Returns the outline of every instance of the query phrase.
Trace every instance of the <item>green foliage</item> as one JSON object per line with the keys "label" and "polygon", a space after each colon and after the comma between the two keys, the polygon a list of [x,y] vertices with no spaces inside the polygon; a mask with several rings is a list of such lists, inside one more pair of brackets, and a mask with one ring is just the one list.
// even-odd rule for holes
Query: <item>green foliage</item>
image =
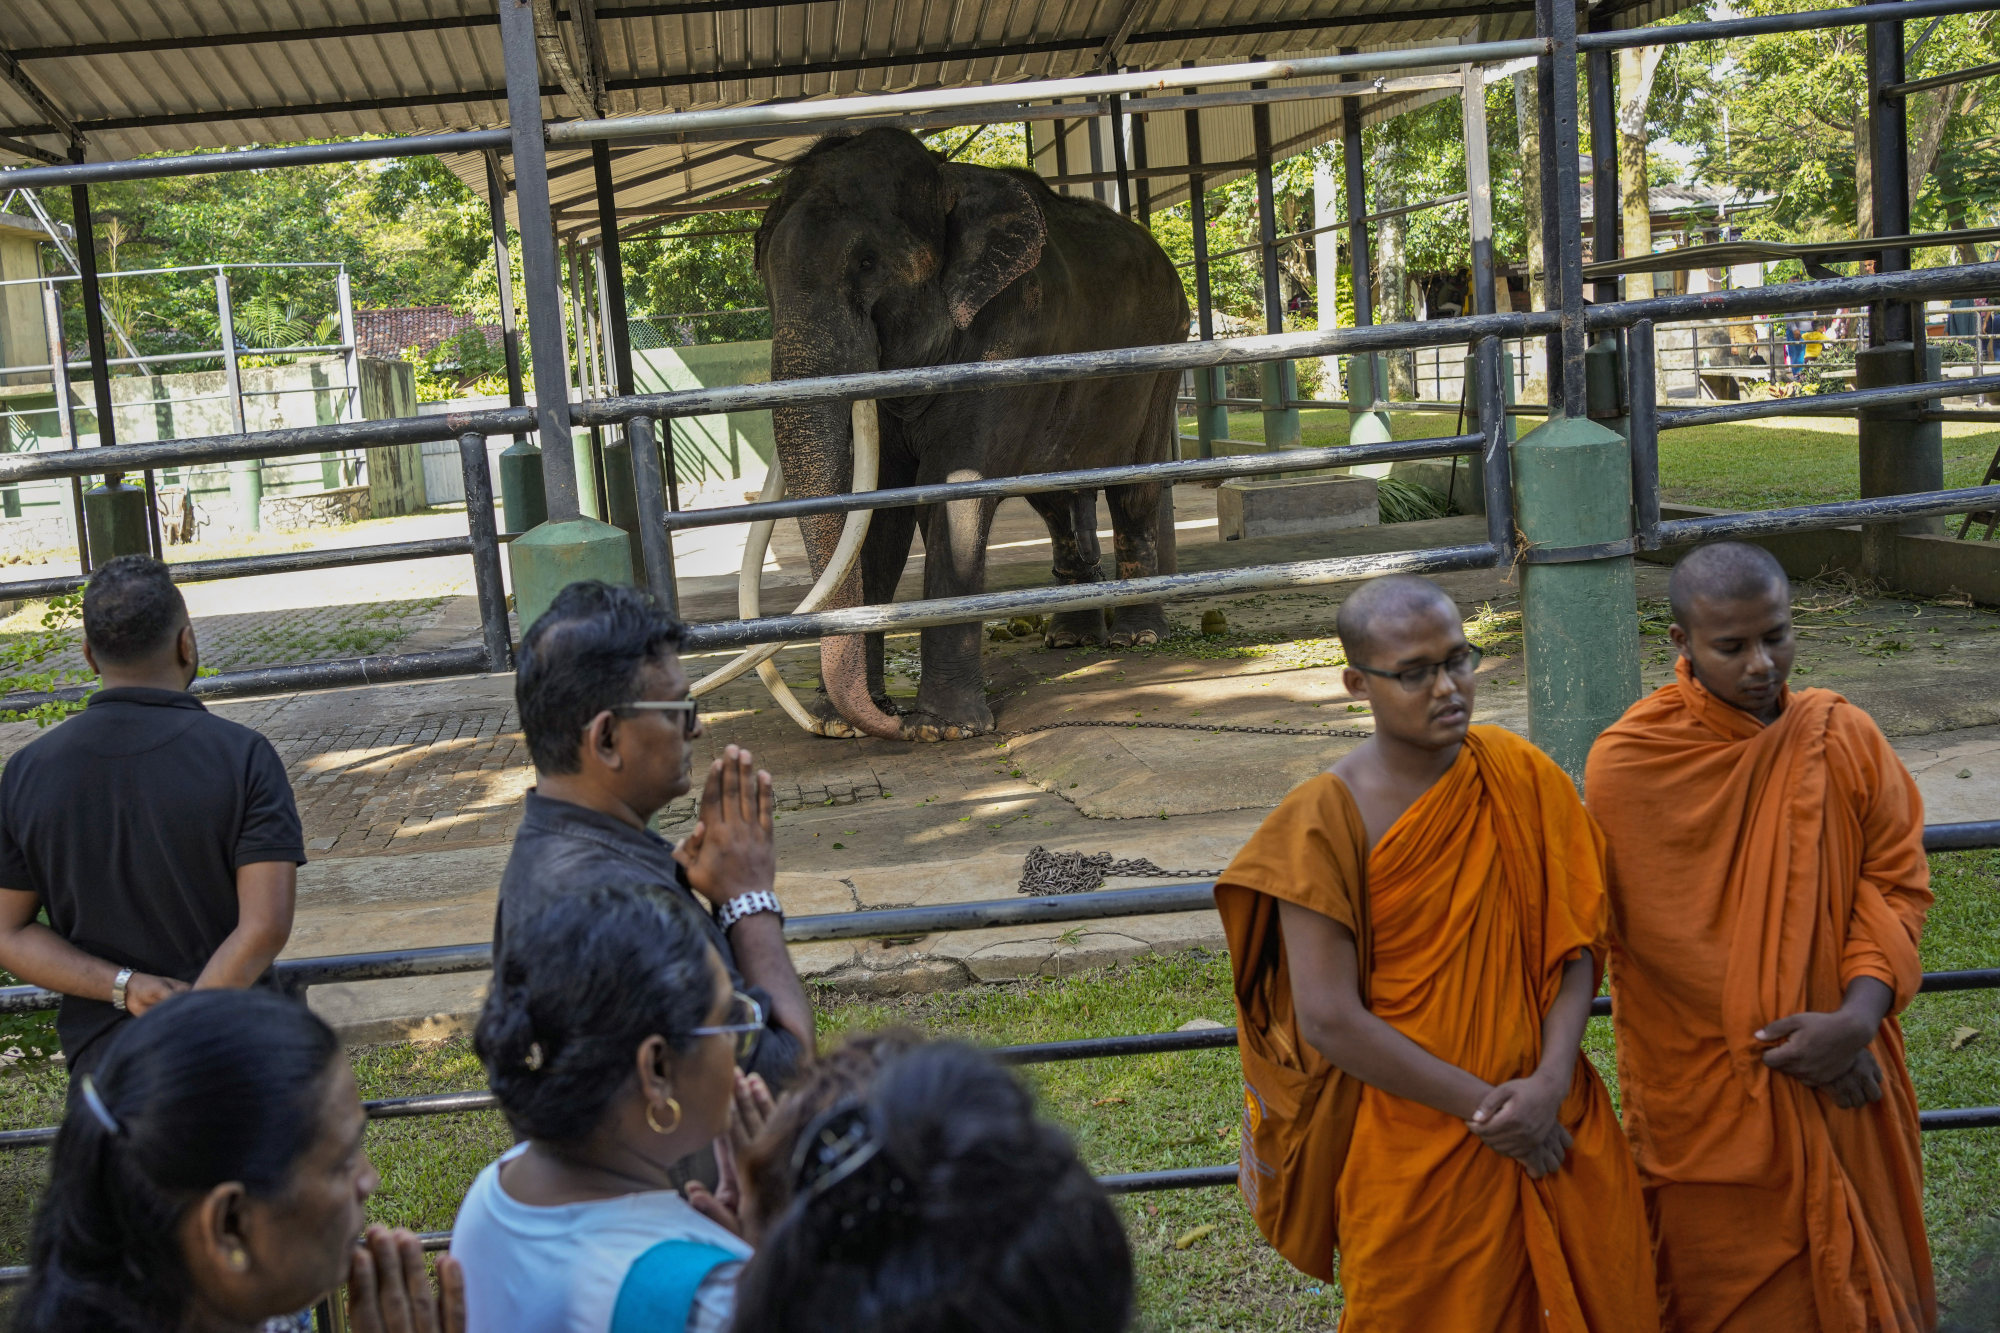
{"label": "green foliage", "polygon": [[[48,692],[92,681],[91,673],[71,668],[53,668],[45,665],[52,658],[65,655],[81,642],[83,592],[79,591],[49,600],[41,617],[39,629],[0,644],[0,695],[21,692]],[[0,722],[31,720],[43,728],[84,708],[85,700],[48,702],[22,712],[0,711]]]}
{"label": "green foliage", "polygon": [[401,358],[413,366],[417,401],[448,401],[459,397],[498,395],[508,392],[504,347],[497,341],[490,341],[481,328],[467,328],[426,352],[415,346],[402,349]]}
{"label": "green foliage", "polygon": [[1380,522],[1387,524],[1447,517],[1451,510],[1448,499],[1444,494],[1424,485],[1395,477],[1383,477],[1378,480],[1378,507]]}

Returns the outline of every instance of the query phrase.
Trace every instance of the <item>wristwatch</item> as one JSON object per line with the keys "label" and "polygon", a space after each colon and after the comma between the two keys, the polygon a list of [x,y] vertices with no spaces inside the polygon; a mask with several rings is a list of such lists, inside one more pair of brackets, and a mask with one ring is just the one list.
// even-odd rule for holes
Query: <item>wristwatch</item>
{"label": "wristwatch", "polygon": [[117,973],[112,986],[111,1001],[114,1008],[121,1012],[128,1012],[127,997],[127,988],[135,970],[127,966]]}
{"label": "wristwatch", "polygon": [[747,917],[762,913],[775,914],[781,923],[784,919],[783,909],[775,894],[767,890],[758,890],[732,897],[714,911],[714,919],[717,927],[725,933],[737,922]]}

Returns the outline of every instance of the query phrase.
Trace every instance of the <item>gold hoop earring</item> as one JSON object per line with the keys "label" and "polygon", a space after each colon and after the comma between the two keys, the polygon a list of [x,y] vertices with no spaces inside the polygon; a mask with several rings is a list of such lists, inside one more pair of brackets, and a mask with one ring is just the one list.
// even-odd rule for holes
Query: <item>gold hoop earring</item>
{"label": "gold hoop earring", "polygon": [[650,1129],[656,1134],[667,1135],[678,1129],[682,1119],[682,1110],[677,1100],[669,1097],[665,1103],[672,1110],[673,1118],[672,1124],[664,1127],[657,1122],[652,1104],[648,1104],[645,1111],[645,1119]]}

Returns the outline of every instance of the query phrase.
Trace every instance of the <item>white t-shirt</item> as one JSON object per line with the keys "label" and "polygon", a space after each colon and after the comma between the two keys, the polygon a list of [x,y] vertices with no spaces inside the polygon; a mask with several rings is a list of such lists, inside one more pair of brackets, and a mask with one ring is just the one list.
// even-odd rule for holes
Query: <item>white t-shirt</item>
{"label": "white t-shirt", "polygon": [[709,1333],[726,1328],[733,1312],[735,1279],[750,1250],[738,1237],[700,1215],[674,1190],[645,1191],[612,1199],[549,1207],[526,1205],[507,1195],[499,1180],[500,1167],[527,1149],[521,1143],[484,1168],[468,1191],[455,1222],[450,1252],[464,1266],[469,1333],[681,1333]]}

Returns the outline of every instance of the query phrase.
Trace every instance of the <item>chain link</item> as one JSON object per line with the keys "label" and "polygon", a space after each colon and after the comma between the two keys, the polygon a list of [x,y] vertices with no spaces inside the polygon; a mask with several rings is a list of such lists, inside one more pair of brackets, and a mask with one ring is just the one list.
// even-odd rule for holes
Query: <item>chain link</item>
{"label": "chain link", "polygon": [[1014,731],[996,734],[993,739],[1002,743],[1033,734],[1064,728],[1101,728],[1156,729],[1272,735],[1289,735],[1346,738],[1366,738],[1374,736],[1373,730],[1293,727],[1274,725],[1209,724],[1155,721],[1124,721],[1112,719],[1058,721]]}

